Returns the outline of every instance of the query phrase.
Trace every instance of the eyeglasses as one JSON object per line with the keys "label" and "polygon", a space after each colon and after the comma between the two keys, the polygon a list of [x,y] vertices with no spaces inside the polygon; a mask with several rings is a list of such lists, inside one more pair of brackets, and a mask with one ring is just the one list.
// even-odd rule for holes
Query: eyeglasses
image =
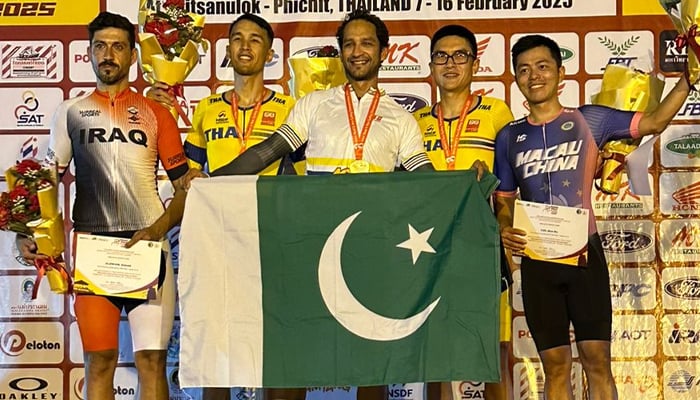
{"label": "eyeglasses", "polygon": [[458,65],[462,64],[466,64],[470,58],[476,58],[475,55],[470,52],[456,51],[450,55],[444,52],[439,51],[435,52],[431,55],[431,62],[436,65],[443,65],[448,63],[449,59],[452,59],[454,63]]}

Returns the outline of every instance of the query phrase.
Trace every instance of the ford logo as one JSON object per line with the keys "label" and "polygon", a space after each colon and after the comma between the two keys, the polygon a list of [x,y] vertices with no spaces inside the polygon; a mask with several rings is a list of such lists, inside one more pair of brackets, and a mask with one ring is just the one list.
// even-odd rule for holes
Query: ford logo
{"label": "ford logo", "polygon": [[664,285],[664,292],[670,296],[682,299],[691,299],[693,300],[700,299],[700,278],[693,276],[691,277],[686,277],[673,280]]}
{"label": "ford logo", "polygon": [[603,249],[608,252],[621,253],[626,253],[644,250],[650,247],[652,243],[652,237],[648,234],[625,230],[619,231],[608,231],[600,233]]}
{"label": "ford logo", "polygon": [[420,97],[413,95],[409,94],[397,93],[390,93],[389,96],[406,110],[410,113],[412,113],[428,105],[428,101]]}

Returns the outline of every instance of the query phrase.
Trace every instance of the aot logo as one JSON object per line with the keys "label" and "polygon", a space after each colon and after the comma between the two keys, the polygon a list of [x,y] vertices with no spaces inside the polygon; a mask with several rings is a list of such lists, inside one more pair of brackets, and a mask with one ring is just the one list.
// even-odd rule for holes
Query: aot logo
{"label": "aot logo", "polygon": [[35,112],[39,107],[39,101],[34,92],[27,90],[22,93],[21,100],[21,104],[17,105],[14,110],[14,115],[16,119],[16,123],[18,127],[27,127],[42,126],[45,115],[40,113]]}
{"label": "aot logo", "polygon": [[652,237],[648,234],[625,230],[620,231],[614,230],[615,231],[601,232],[600,235],[603,247],[605,251],[619,253],[630,253],[640,251],[649,248],[652,243]]}
{"label": "aot logo", "polygon": [[693,329],[681,329],[680,325],[676,322],[673,326],[673,329],[667,340],[668,342],[672,344],[689,343],[693,344],[697,343],[700,338],[700,332]]}
{"label": "aot logo", "polygon": [[428,101],[420,97],[411,94],[395,93],[390,93],[389,96],[406,110],[407,112],[412,113],[428,105]]}
{"label": "aot logo", "polygon": [[56,9],[57,3],[55,2],[31,1],[33,2],[18,2],[0,2],[0,17],[49,17],[54,16]]}
{"label": "aot logo", "polygon": [[672,389],[677,392],[684,393],[688,392],[694,386],[698,385],[698,381],[696,380],[696,376],[691,374],[687,371],[682,369],[672,373],[669,378],[668,385]]}
{"label": "aot logo", "polygon": [[631,341],[643,341],[648,340],[652,332],[651,330],[645,329],[637,329],[633,330],[612,330],[611,340],[612,342],[624,340]]}
{"label": "aot logo", "polygon": [[652,288],[649,284],[639,283],[641,284],[631,283],[610,283],[611,296],[614,298],[619,298],[626,294],[636,298],[640,298],[648,295],[652,292]]}
{"label": "aot logo", "polygon": [[664,292],[670,296],[681,299],[696,300],[700,299],[700,278],[692,276],[690,277],[686,277],[673,280],[664,285]]}
{"label": "aot logo", "polygon": [[22,354],[27,344],[27,339],[23,332],[16,330],[8,330],[10,331],[3,332],[0,336],[0,350],[4,353],[9,356],[14,357],[18,356]]}
{"label": "aot logo", "polygon": [[[617,43],[607,37],[598,37],[599,42],[610,51],[612,55],[609,59],[607,64],[620,64],[629,67],[633,60],[637,59],[637,57],[624,57],[633,46],[639,42],[641,36],[632,36],[620,44]],[[604,66],[601,70],[605,70]]]}
{"label": "aot logo", "polygon": [[669,141],[665,146],[667,150],[673,153],[681,155],[686,155],[690,159],[700,156],[700,133],[691,133]]}

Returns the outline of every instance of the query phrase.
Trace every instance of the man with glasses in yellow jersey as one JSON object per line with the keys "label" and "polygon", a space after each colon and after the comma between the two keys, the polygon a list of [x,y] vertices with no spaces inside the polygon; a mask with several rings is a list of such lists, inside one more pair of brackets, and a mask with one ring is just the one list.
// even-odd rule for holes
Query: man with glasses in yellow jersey
{"label": "man with glasses in yellow jersey", "polygon": [[[507,105],[501,100],[489,97],[472,95],[471,88],[473,76],[478,70],[479,60],[476,55],[477,45],[475,35],[468,29],[459,25],[447,25],[436,31],[431,40],[431,73],[440,95],[440,102],[417,110],[414,114],[422,132],[425,149],[436,170],[461,170],[470,169],[475,163],[479,164],[483,163],[489,170],[493,170],[495,138],[498,131],[512,120],[513,116]],[[509,350],[511,313],[507,288],[510,274],[506,257],[502,251],[502,269],[501,324],[500,334],[501,344],[501,382],[493,383],[486,383],[485,398],[491,400],[509,398],[510,382],[507,363]],[[452,384],[445,383],[430,383],[428,387],[429,399],[439,398],[452,399]]]}

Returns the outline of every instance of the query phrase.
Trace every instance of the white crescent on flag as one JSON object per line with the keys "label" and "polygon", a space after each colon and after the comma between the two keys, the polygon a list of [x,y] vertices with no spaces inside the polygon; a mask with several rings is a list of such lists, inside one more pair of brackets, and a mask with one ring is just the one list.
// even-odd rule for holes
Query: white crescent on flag
{"label": "white crescent on flag", "polygon": [[348,287],[342,272],[341,253],[342,245],[346,234],[350,226],[361,211],[360,211],[347,218],[337,226],[325,242],[319,261],[318,274],[320,291],[326,305],[333,317],[345,328],[356,335],[370,340],[383,341],[399,340],[412,334],[423,324],[440,301],[440,296],[430,304],[422,311],[410,317],[402,319],[388,318],[374,312],[363,305],[352,293]]}

